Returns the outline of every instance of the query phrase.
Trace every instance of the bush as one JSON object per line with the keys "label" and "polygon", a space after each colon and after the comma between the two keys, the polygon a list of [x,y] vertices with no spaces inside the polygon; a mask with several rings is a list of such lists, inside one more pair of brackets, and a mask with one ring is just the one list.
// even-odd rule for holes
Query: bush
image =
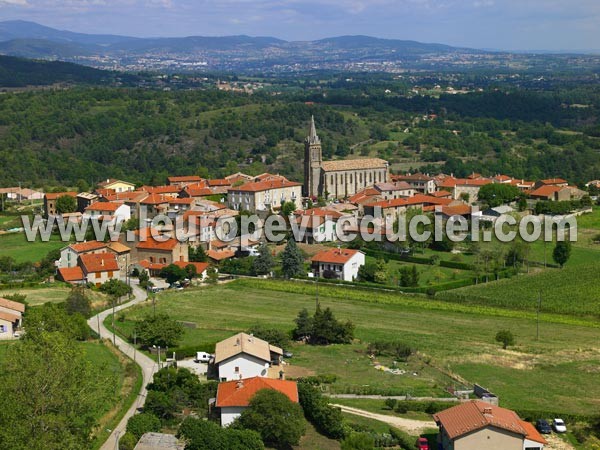
{"label": "bush", "polygon": [[148,432],[156,432],[160,431],[161,427],[161,423],[158,417],[150,413],[141,413],[133,416],[128,420],[126,429],[127,433],[132,435],[136,438],[135,442],[140,439],[142,435]]}
{"label": "bush", "polygon": [[351,432],[341,443],[341,450],[372,450],[375,446],[375,439],[369,433],[359,432]]}
{"label": "bush", "polygon": [[332,439],[342,439],[345,435],[345,431],[342,413],[340,409],[329,405],[328,400],[322,396],[321,392],[313,386],[307,383],[299,382],[298,386],[299,400],[304,412],[306,419],[311,422],[320,433]]}
{"label": "bush", "polygon": [[417,412],[424,412],[428,414],[434,414],[449,408],[456,405],[454,403],[435,401],[420,401],[404,400],[398,402],[396,406],[396,412],[404,414],[410,411]]}
{"label": "bush", "polygon": [[122,450],[134,450],[135,447],[139,439],[131,433],[127,432],[120,438],[119,443],[119,449]]}
{"label": "bush", "polygon": [[397,402],[397,399],[393,398],[387,398],[384,403],[387,408],[391,410],[394,410],[395,407]]}
{"label": "bush", "polygon": [[405,360],[412,355],[414,351],[411,347],[404,343],[397,341],[377,341],[368,344],[367,351],[371,354],[379,356],[388,356],[400,359],[401,360]]}
{"label": "bush", "polygon": [[390,433],[400,447],[405,450],[413,450],[415,447],[415,443],[416,439],[399,429],[390,427]]}
{"label": "bush", "polygon": [[251,430],[242,430],[231,428],[223,428],[213,422],[192,418],[188,418],[181,424],[177,437],[184,438],[187,442],[185,450],[221,450],[225,449],[246,450],[264,450],[264,445],[258,433]]}

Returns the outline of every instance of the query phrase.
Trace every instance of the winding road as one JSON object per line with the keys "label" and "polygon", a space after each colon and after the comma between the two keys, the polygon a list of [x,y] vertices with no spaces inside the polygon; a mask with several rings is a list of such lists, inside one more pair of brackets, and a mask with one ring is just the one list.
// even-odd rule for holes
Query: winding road
{"label": "winding road", "polygon": [[339,407],[343,412],[371,419],[377,420],[397,428],[399,428],[412,435],[417,435],[428,429],[434,429],[438,426],[432,421],[422,421],[394,416],[374,413],[360,409],[338,404],[330,403],[332,406]]}
{"label": "winding road", "polygon": [[[119,350],[137,363],[140,367],[142,371],[143,381],[142,386],[137,399],[128,410],[119,423],[112,431],[106,442],[102,445],[101,450],[113,450],[118,448],[118,440],[125,432],[128,419],[135,414],[138,408],[142,407],[145,401],[147,392],[146,388],[147,384],[151,382],[154,375],[158,369],[156,362],[140,352],[136,351],[134,347],[122,339],[116,335],[115,344]],[[113,340],[113,334],[104,325],[104,320],[113,313],[113,309],[110,308],[92,317],[88,320],[88,324],[102,339],[107,338]],[[115,313],[147,300],[147,293],[136,284],[132,283],[133,294],[134,298],[130,301],[115,307]]]}

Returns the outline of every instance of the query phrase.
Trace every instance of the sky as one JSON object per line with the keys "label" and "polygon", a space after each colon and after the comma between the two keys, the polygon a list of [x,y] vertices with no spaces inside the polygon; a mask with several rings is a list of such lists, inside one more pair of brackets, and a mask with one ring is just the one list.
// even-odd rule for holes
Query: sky
{"label": "sky", "polygon": [[255,36],[272,36],[288,40],[310,40],[333,36],[361,34],[385,38],[406,39],[475,48],[514,50],[596,50],[600,48],[600,0],[0,0],[0,20],[28,20],[56,28],[88,33],[118,34],[144,37],[206,35],[218,36],[244,34]]}

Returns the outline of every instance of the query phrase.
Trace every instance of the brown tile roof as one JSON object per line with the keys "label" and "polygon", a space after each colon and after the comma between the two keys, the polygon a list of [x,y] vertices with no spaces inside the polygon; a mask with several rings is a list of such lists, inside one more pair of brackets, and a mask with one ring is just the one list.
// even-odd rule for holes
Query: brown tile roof
{"label": "brown tile roof", "polygon": [[208,257],[216,261],[220,261],[225,259],[232,258],[235,254],[236,253],[232,250],[208,250],[206,253]]}
{"label": "brown tile roof", "polygon": [[152,194],[150,195],[140,202],[141,204],[152,205],[166,204],[168,203],[170,199],[162,195],[156,194]]}
{"label": "brown tile roof", "polygon": [[313,262],[329,263],[338,264],[344,264],[361,251],[357,250],[340,248],[335,248],[322,251],[316,254],[311,260]]}
{"label": "brown tile roof", "polygon": [[388,162],[382,159],[376,158],[368,158],[366,159],[338,160],[334,161],[324,161],[321,165],[322,169],[327,172],[332,171],[357,170],[369,169],[386,168],[388,167]]}
{"label": "brown tile roof", "polygon": [[540,180],[540,184],[541,183],[545,185],[568,184],[568,181],[561,178],[550,178],[552,179],[548,179]]}
{"label": "brown tile roof", "polygon": [[0,306],[17,311],[23,313],[25,312],[25,305],[22,303],[17,302],[4,298],[0,297]]}
{"label": "brown tile roof", "polygon": [[119,242],[115,241],[113,242],[109,242],[108,244],[108,248],[117,253],[126,253],[131,251],[131,248]]}
{"label": "brown tile roof", "polygon": [[171,251],[179,244],[178,240],[174,238],[170,238],[164,241],[155,240],[150,234],[146,240],[138,243],[136,247],[139,250],[154,250]]}
{"label": "brown tile roof", "polygon": [[100,253],[96,254],[84,254],[79,256],[80,260],[85,272],[90,273],[102,272],[111,271],[119,271],[119,266],[115,254],[111,253]]}
{"label": "brown tile roof", "polygon": [[266,378],[264,377],[256,377],[235,381],[221,382],[218,386],[216,401],[216,407],[244,407],[248,406],[251,399],[257,392],[263,389],[268,389],[275,390],[284,394],[292,401],[298,403],[298,391],[296,382],[292,381]]}
{"label": "brown tile roof", "polygon": [[433,180],[433,177],[424,174],[418,173],[414,174],[398,175],[392,175],[391,178],[394,181],[422,181],[424,182]]}
{"label": "brown tile roof", "polygon": [[93,240],[95,241],[90,241],[75,243],[68,246],[73,250],[78,253],[83,253],[98,250],[107,247],[107,243]]}
{"label": "brown tile roof", "polygon": [[254,336],[244,333],[239,333],[217,343],[215,350],[215,364],[219,363],[239,354],[243,353],[248,354],[268,362],[272,361],[271,360],[270,352],[272,351],[280,354],[284,353],[280,348],[272,346],[267,342]]}
{"label": "brown tile roof", "polygon": [[58,193],[46,193],[44,197],[48,200],[55,200],[63,196],[68,196],[76,198],[78,193],[74,192],[62,192]]}
{"label": "brown tile roof", "polygon": [[71,268],[58,268],[59,275],[62,280],[68,283],[82,281],[86,279],[80,266],[76,266]]}
{"label": "brown tile roof", "polygon": [[191,176],[174,176],[168,177],[168,182],[171,183],[192,182],[200,182],[204,179],[199,176],[193,175],[189,175]]}
{"label": "brown tile roof", "polygon": [[100,211],[115,212],[118,208],[122,206],[122,203],[110,202],[94,202],[87,207],[86,206],[85,211]]}
{"label": "brown tile roof", "polygon": [[302,186],[302,184],[297,182],[293,182],[286,179],[278,179],[276,180],[270,180],[254,182],[249,182],[237,187],[233,187],[228,190],[230,191],[253,192],[259,192],[268,190],[273,189],[277,189],[291,187]]}
{"label": "brown tile roof", "polygon": [[543,185],[536,189],[535,189],[529,193],[530,196],[543,197],[553,197],[555,193],[556,193],[560,191],[565,188],[563,187],[562,187],[554,185]]}
{"label": "brown tile roof", "polygon": [[202,274],[209,267],[209,263],[195,262],[187,262],[177,261],[173,264],[183,269],[190,265],[194,266],[197,274]]}
{"label": "brown tile roof", "polygon": [[181,188],[178,186],[142,186],[141,189],[142,190],[149,193],[150,194],[176,194],[180,192]]}
{"label": "brown tile roof", "polygon": [[521,419],[514,411],[494,406],[484,402],[478,401],[471,401],[453,407],[436,414],[433,417],[436,422],[443,427],[450,439],[453,440],[464,435],[484,428],[490,426],[502,429],[525,437],[528,433],[521,424]]}
{"label": "brown tile roof", "polygon": [[7,312],[1,311],[0,312],[0,319],[13,323],[19,320],[21,318],[17,315],[11,314]]}
{"label": "brown tile roof", "polygon": [[520,421],[520,424],[527,433],[526,439],[545,445],[549,444],[548,443],[537,430],[534,425],[528,422],[524,421]]}

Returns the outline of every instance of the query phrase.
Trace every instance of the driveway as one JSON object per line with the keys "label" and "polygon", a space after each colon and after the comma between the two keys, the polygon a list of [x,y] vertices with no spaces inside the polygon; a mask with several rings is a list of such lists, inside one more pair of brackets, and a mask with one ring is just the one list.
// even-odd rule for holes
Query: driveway
{"label": "driveway", "polygon": [[374,419],[400,429],[412,435],[418,435],[428,429],[436,429],[437,427],[434,421],[421,421],[412,419],[408,419],[389,415],[373,413],[371,412],[355,408],[337,404],[332,404],[332,405],[340,408],[343,412],[356,415],[367,418]]}
{"label": "driveway", "polygon": [[[152,381],[154,373],[158,370],[156,362],[149,358],[145,355],[135,350],[133,346],[116,335],[115,343],[116,347],[123,353],[133,360],[141,367],[143,379],[142,387],[136,400],[119,423],[112,431],[109,437],[100,450],[112,450],[118,448],[117,444],[119,437],[125,433],[126,425],[129,418],[135,414],[137,409],[143,406],[146,398],[146,385]],[[92,317],[88,321],[88,325],[103,338],[112,339],[112,333],[105,327],[103,323],[106,318],[112,314],[112,307]],[[123,310],[146,300],[147,296],[146,292],[137,285],[132,282],[133,294],[133,300],[115,307],[115,312]]]}

